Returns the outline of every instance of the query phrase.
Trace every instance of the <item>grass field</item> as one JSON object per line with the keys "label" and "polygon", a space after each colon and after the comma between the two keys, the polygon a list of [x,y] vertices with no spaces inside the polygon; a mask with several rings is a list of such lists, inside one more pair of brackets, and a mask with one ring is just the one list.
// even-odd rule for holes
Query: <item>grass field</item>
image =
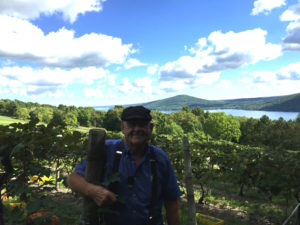
{"label": "grass field", "polygon": [[22,123],[26,123],[28,121],[16,119],[9,117],[0,115],[0,125],[8,125],[12,123],[20,123],[18,122]]}
{"label": "grass field", "polygon": [[[27,123],[28,121],[29,120],[24,120],[16,119],[11,117],[5,116],[0,115],[0,125],[8,125],[12,123]],[[91,128],[79,126],[80,127],[68,127],[70,128],[81,132],[85,132],[85,133],[89,131]]]}

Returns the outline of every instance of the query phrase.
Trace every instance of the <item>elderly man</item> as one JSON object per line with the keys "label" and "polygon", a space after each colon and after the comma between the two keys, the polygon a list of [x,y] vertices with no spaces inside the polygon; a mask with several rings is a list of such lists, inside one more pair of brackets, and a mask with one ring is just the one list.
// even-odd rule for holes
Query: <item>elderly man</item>
{"label": "elderly man", "polygon": [[[154,126],[152,122],[150,111],[142,106],[126,107],[121,116],[122,121],[121,128],[125,140],[106,140],[105,145],[105,149],[107,157],[106,175],[116,170],[120,175],[120,182],[110,188],[106,188],[89,183],[85,180],[84,176],[86,161],[84,160],[76,167],[74,172],[69,176],[67,181],[69,185],[73,190],[93,199],[99,207],[104,206],[110,206],[117,211],[117,214],[108,213],[104,214],[105,223],[109,225],[163,225],[161,210],[164,203],[166,211],[166,217],[169,225],[180,225],[179,214],[178,199],[181,193],[167,154],[157,147],[148,144],[148,139],[152,132]],[[117,196],[123,196],[124,202],[117,201]]]}

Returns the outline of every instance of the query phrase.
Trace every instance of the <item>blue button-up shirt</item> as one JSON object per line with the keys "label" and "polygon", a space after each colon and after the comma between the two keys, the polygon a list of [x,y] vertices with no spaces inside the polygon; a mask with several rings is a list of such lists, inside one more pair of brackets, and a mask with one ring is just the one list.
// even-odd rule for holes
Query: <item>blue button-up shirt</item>
{"label": "blue button-up shirt", "polygon": [[[118,195],[124,197],[126,204],[118,203],[114,206],[119,215],[113,214],[107,215],[107,219],[115,225],[143,225],[147,223],[149,212],[149,205],[151,200],[152,190],[150,156],[150,149],[148,145],[145,152],[145,154],[137,166],[129,149],[125,142],[124,147],[119,166],[120,179],[120,183],[117,187],[117,191]],[[179,187],[168,157],[166,153],[159,148],[153,146],[157,171],[158,183],[156,204],[154,208],[154,216],[161,218],[157,224],[162,224],[161,215],[162,205],[163,201],[175,201],[181,194]],[[121,140],[106,140],[105,147],[107,158],[106,177],[112,171],[115,153],[117,147]],[[86,160],[83,160],[74,170],[83,177],[85,173]],[[133,177],[134,180],[132,188],[128,184],[128,177]]]}

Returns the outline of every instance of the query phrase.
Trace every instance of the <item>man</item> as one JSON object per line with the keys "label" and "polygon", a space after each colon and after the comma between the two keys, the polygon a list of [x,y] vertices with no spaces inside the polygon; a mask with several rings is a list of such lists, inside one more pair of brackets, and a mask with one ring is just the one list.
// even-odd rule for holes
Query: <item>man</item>
{"label": "man", "polygon": [[[106,140],[105,147],[107,158],[106,175],[113,171],[115,154],[119,148],[123,152],[120,158],[118,170],[120,174],[120,181],[114,189],[110,190],[106,188],[89,183],[84,178],[84,174],[86,162],[82,161],[76,168],[74,172],[69,176],[67,181],[69,185],[73,190],[93,199],[99,207],[111,205],[119,214],[107,214],[104,216],[106,224],[113,225],[163,225],[161,213],[163,202],[166,209],[166,216],[168,225],[180,225],[179,214],[178,199],[181,194],[172,168],[167,154],[157,147],[148,145],[148,139],[152,132],[154,126],[152,122],[150,111],[142,106],[127,107],[123,112],[121,116],[122,121],[121,128],[125,140]],[[118,196],[122,196],[125,200],[124,204],[117,200]]]}

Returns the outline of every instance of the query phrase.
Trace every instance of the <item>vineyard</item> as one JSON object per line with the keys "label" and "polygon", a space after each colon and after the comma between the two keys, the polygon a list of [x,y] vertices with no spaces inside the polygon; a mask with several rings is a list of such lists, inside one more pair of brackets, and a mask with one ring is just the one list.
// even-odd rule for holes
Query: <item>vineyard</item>
{"label": "vineyard", "polygon": [[[182,145],[182,137],[185,136],[189,138],[194,183],[197,206],[197,211],[211,214],[211,216],[224,217],[226,225],[241,224],[281,224],[290,213],[298,202],[300,186],[300,152],[297,148],[297,137],[290,137],[295,144],[289,149],[281,147],[291,145],[291,141],[280,146],[255,146],[237,143],[236,135],[233,131],[229,140],[214,137],[196,131],[192,132],[183,132],[177,127],[180,122],[179,118],[177,124],[167,123],[162,128],[162,121],[168,119],[159,114],[153,117],[156,123],[160,121],[150,141],[153,144],[161,148],[168,153],[178,179],[184,192],[184,167]],[[85,157],[87,145],[87,133],[78,131],[67,127],[63,124],[51,122],[47,124],[39,124],[38,119],[33,119],[27,123],[15,123],[0,126],[1,186],[2,211],[3,219],[2,224],[45,224],[46,220],[48,224],[73,225],[78,221],[81,209],[80,204],[80,198],[76,198],[65,185],[65,180],[80,160]],[[108,131],[107,138],[122,138],[122,134],[117,131]],[[182,195],[182,224],[186,224],[185,199]],[[235,211],[242,212],[243,216],[228,217],[228,209],[233,215]],[[182,122],[184,129],[190,129],[197,124],[190,124]],[[210,123],[210,128],[213,129],[213,124],[207,115],[206,125]],[[72,201],[65,200],[64,196],[73,196]],[[36,219],[32,219],[38,212],[40,216]],[[226,133],[224,138],[231,135]],[[214,210],[208,209],[214,206]],[[61,194],[59,199],[57,193]]]}

